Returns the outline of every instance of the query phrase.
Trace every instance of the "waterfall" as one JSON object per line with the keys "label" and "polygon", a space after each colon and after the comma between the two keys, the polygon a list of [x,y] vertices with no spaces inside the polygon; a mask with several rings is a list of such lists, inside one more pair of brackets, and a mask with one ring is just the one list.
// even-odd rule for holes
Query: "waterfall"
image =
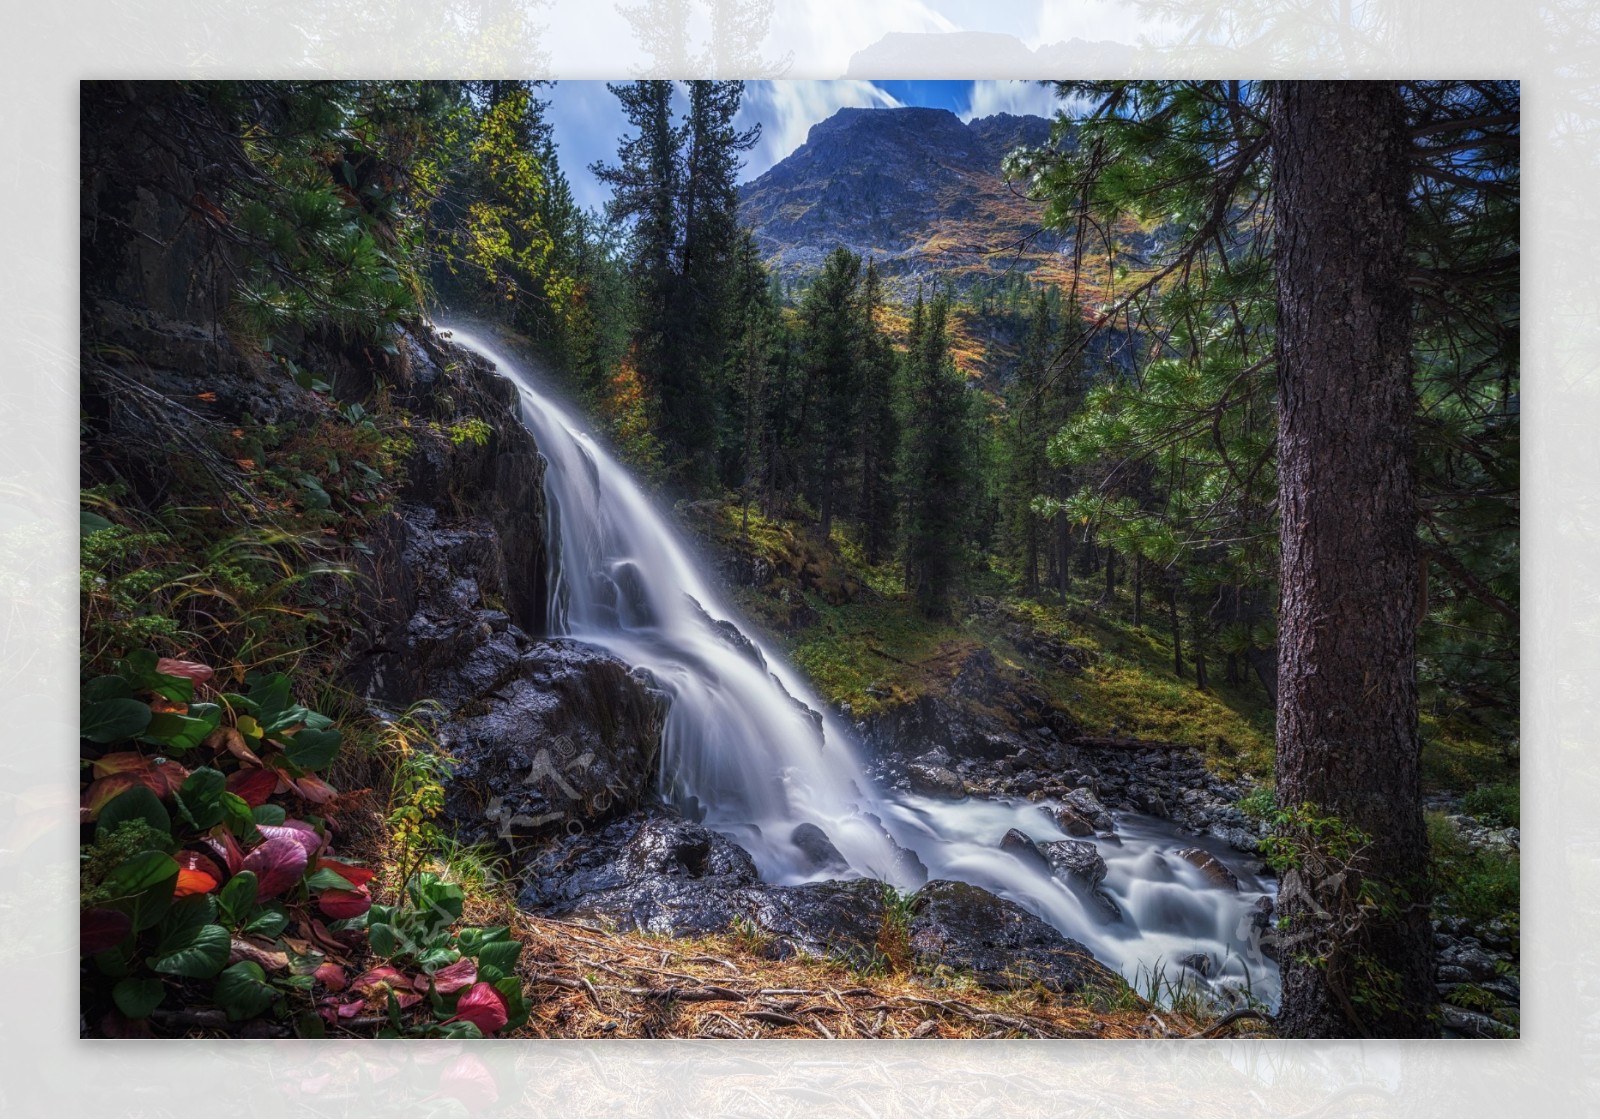
{"label": "waterfall", "polygon": [[[851,730],[816,697],[801,674],[751,633],[706,573],[706,566],[629,474],[522,366],[470,331],[449,327],[456,342],[484,356],[520,389],[523,419],[548,462],[544,483],[550,520],[552,629],[606,650],[649,677],[671,698],[661,748],[660,790],[679,807],[748,850],[765,880],[778,884],[868,875],[909,891],[921,884],[903,853],[914,852],[931,877],[967,881],[1018,903],[1077,940],[1142,989],[1157,975],[1175,984],[1242,990],[1269,1006],[1277,1000],[1277,968],[1251,946],[1252,904],[1268,892],[1223,845],[1184,835],[1156,819],[1119,813],[1117,836],[1092,838],[1108,868],[1101,890],[1116,908],[998,846],[1012,827],[1041,842],[1068,839],[1040,803],[1005,800],[939,801],[877,788],[864,771]],[[803,823],[820,827],[845,859],[850,871],[819,870],[791,837]],[[1172,853],[1185,846],[1204,847],[1231,864],[1242,890],[1219,889],[1196,867]],[[1192,953],[1209,958],[1209,979],[1180,965]]]}

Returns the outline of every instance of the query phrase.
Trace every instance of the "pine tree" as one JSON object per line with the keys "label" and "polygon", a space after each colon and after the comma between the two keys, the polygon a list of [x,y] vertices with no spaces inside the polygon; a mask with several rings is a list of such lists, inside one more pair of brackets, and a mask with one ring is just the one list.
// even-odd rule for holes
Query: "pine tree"
{"label": "pine tree", "polygon": [[968,395],[964,379],[954,366],[947,337],[948,297],[942,292],[925,306],[920,292],[914,308],[912,330],[906,360],[910,405],[902,468],[906,516],[904,555],[907,585],[913,592],[920,610],[928,617],[947,617],[952,595],[962,574],[971,508],[969,500],[972,467]]}
{"label": "pine tree", "polygon": [[866,319],[862,305],[860,256],[839,247],[830,254],[801,306],[801,344],[811,406],[808,410],[814,449],[811,490],[817,501],[820,536],[827,540],[841,500],[847,491],[845,479],[856,444],[860,409],[860,375],[864,364]]}
{"label": "pine tree", "polygon": [[863,345],[861,376],[860,435],[860,493],[858,511],[862,527],[862,541],[868,563],[875,566],[888,556],[893,546],[897,505],[895,474],[900,437],[900,426],[896,408],[898,365],[891,342],[878,324],[883,300],[881,278],[875,263],[869,260],[861,302]]}

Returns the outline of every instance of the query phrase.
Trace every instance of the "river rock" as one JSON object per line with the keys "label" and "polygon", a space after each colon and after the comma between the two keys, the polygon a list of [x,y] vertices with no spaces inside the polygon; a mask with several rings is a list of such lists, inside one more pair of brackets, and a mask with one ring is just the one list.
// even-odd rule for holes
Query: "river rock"
{"label": "river rock", "polygon": [[1191,847],[1185,847],[1175,851],[1177,856],[1200,870],[1207,880],[1214,886],[1236,892],[1241,888],[1238,879],[1216,856],[1202,849]]}
{"label": "river rock", "polygon": [[1202,977],[1210,977],[1213,966],[1213,961],[1209,954],[1197,952],[1183,957],[1179,961],[1180,965],[1193,971]]}
{"label": "river rock", "polygon": [[439,742],[457,761],[447,781],[444,813],[458,838],[466,842],[502,841],[591,824],[642,803],[652,791],[666,703],[616,659],[602,650],[567,638],[535,643],[510,666],[496,688],[467,704],[440,727]]}
{"label": "river rock", "polygon": [[1000,843],[1001,850],[1010,853],[1029,865],[1046,874],[1050,873],[1050,864],[1041,848],[1030,836],[1013,827],[1004,835]]}
{"label": "river rock", "polygon": [[962,779],[952,771],[936,764],[925,762],[914,762],[905,766],[911,792],[926,797],[950,800],[959,800],[967,797],[967,789]]}
{"label": "river rock", "polygon": [[1047,812],[1060,829],[1070,836],[1081,837],[1093,835],[1096,830],[1092,822],[1070,806],[1062,805],[1045,807]]}
{"label": "river rock", "polygon": [[1091,790],[1086,787],[1079,787],[1064,795],[1062,799],[1065,806],[1073,811],[1076,815],[1090,823],[1096,831],[1105,832],[1114,831],[1114,823],[1111,815]]}
{"label": "river rock", "polygon": [[761,882],[750,854],[730,839],[699,824],[652,810],[623,818],[593,833],[558,840],[541,851],[527,867],[518,903],[525,909],[599,925],[669,936],[695,936],[729,932],[741,924],[768,939],[771,955],[785,957],[801,952],[863,964],[872,959],[885,910],[883,885],[869,878],[775,887]]}
{"label": "river rock", "polygon": [[1051,869],[1061,877],[1075,879],[1090,888],[1097,888],[1107,875],[1107,866],[1095,845],[1085,841],[1067,840],[1044,843],[1040,848]]}
{"label": "river rock", "polygon": [[1095,986],[1114,991],[1124,986],[1120,978],[1098,963],[1084,945],[1064,935],[1018,905],[970,884],[947,880],[931,880],[911,900],[910,947],[924,966],[944,966],[970,975],[981,986],[998,989],[1015,989],[1040,984],[1053,991],[1071,993]]}
{"label": "river rock", "polygon": [[848,869],[848,863],[822,828],[811,822],[804,822],[793,829],[789,840],[809,859],[812,869],[844,871]]}

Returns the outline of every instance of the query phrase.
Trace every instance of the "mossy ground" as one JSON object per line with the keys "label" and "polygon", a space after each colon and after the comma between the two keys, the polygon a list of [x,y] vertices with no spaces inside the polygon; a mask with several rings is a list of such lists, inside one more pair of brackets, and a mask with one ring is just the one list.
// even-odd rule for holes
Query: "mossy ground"
{"label": "mossy ground", "polygon": [[[1270,785],[1273,771],[1274,713],[1263,687],[1246,671],[1235,684],[1226,682],[1221,655],[1211,654],[1208,688],[1196,688],[1187,629],[1184,636],[1185,675],[1175,675],[1169,620],[1161,603],[1147,596],[1140,625],[1135,626],[1132,590],[1124,581],[1109,598],[1103,594],[1103,580],[1075,578],[1067,594],[1020,595],[1010,574],[993,569],[975,576],[969,593],[994,598],[1006,614],[1024,618],[1043,634],[1090,652],[1092,662],[1080,676],[1040,662],[1017,649],[991,617],[972,611],[970,596],[948,621],[923,618],[905,591],[900,571],[894,562],[869,565],[860,543],[838,528],[825,549],[804,524],[767,518],[750,511],[747,546],[777,565],[807,568],[832,585],[855,583],[871,592],[843,602],[797,587],[816,617],[809,625],[785,630],[779,625],[769,592],[743,589],[736,596],[742,609],[769,628],[826,700],[864,718],[943,686],[968,652],[985,645],[1005,667],[1029,673],[1089,734],[1188,743],[1204,749],[1209,764],[1225,777],[1245,776]],[[1517,752],[1472,725],[1422,713],[1424,790],[1462,792],[1488,785],[1515,784],[1518,771]],[[725,541],[744,535],[738,506],[725,505],[715,536]]]}

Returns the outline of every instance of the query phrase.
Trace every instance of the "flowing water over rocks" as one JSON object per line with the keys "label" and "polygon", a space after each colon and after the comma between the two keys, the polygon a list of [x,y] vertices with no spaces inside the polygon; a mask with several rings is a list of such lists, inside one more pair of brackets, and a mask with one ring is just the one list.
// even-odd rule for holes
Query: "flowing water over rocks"
{"label": "flowing water over rocks", "polygon": [[[522,416],[546,461],[550,630],[618,661],[647,692],[666,700],[656,759],[658,792],[677,813],[635,813],[545,848],[527,868],[524,906],[677,935],[731,929],[737,916],[782,950],[870,957],[891,902],[878,880],[900,891],[911,951],[989,984],[1038,983],[1075,991],[1112,968],[1135,983],[1159,973],[1172,983],[1275,1003],[1277,975],[1264,942],[1272,890],[1216,832],[1234,827],[1222,797],[1188,761],[1143,770],[1086,758],[1063,742],[1077,731],[1063,712],[1040,708],[1026,736],[1005,725],[967,727],[930,707],[893,728],[861,729],[825,709],[796,670],[749,633],[705,573],[711,572],[620,465],[517,366],[465,331],[455,341],[491,360],[521,391]],[[972,757],[1029,766],[996,784]],[[964,686],[982,692],[994,670],[978,656]],[[1210,835],[1187,835],[1158,815],[1211,828]],[[1241,816],[1235,839],[1251,841]]]}

